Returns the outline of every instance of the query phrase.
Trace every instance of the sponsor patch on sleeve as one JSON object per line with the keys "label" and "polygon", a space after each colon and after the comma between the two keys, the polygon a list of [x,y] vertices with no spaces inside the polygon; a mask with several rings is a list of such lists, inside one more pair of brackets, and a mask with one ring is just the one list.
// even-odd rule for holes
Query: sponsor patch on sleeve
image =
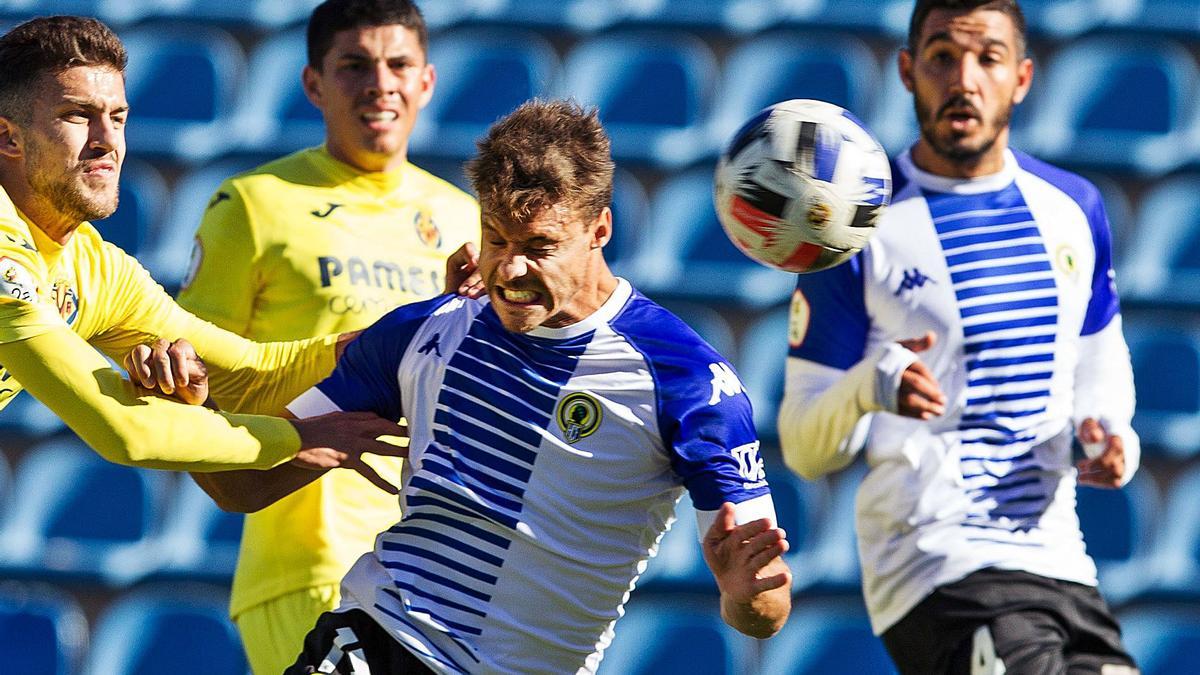
{"label": "sponsor patch on sleeve", "polygon": [[15,260],[0,255],[0,299],[14,299],[26,302],[35,302],[37,298],[37,285],[33,274],[25,267]]}

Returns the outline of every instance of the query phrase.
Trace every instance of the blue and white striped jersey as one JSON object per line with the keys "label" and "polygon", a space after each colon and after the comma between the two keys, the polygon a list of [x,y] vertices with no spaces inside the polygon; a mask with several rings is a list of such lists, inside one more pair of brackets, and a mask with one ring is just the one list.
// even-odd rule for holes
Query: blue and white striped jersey
{"label": "blue and white striped jersey", "polygon": [[707,530],[723,501],[738,504],[738,522],[774,516],[747,397],[728,363],[683,323],[621,281],[611,298],[593,315],[571,326],[519,334],[506,331],[487,301],[446,296],[394,310],[351,343],[332,376],[288,406],[299,417],[339,410],[370,411],[395,419],[406,416],[411,443],[401,496],[403,520],[377,538],[375,550],[361,558],[343,581],[343,607],[362,609],[438,672],[594,672],[629,593],[673,518],[675,504],[686,487]]}
{"label": "blue and white striped jersey", "polygon": [[[935,331],[939,342],[919,357],[932,369],[948,399],[946,415],[926,422],[877,411],[858,429],[871,469],[857,496],[857,524],[865,591],[875,630],[882,633],[936,587],[985,567],[1012,569],[1095,585],[1095,566],[1085,552],[1075,510],[1075,471],[1071,457],[1074,422],[1084,416],[1101,416],[1135,454],[1138,443],[1129,425],[1133,394],[1112,272],[1108,222],[1097,190],[1083,179],[1020,153],[1008,152],[1002,173],[972,180],[949,179],[919,171],[907,153],[896,160],[894,202],[881,221],[875,239],[850,263],[821,273],[800,276],[793,304],[788,388],[819,396],[811,383],[849,369],[901,340]],[[1082,410],[1105,396],[1108,402],[1096,409]]]}

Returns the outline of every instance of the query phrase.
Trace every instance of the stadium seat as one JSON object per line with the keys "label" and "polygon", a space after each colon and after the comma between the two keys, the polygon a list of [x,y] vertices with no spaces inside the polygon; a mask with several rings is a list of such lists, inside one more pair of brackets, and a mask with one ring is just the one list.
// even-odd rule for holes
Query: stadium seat
{"label": "stadium seat", "polygon": [[636,250],[638,241],[649,225],[649,207],[646,192],[640,180],[627,170],[618,167],[615,171],[611,208],[613,213],[613,235],[604,249],[604,256],[613,272],[619,276],[626,276],[630,261]]}
{"label": "stadium seat", "polygon": [[773,310],[758,319],[747,329],[735,364],[744,386],[754,406],[755,424],[761,437],[774,440],[778,434],[776,419],[783,394],[785,365],[788,349],[788,330],[789,308],[785,306]]}
{"label": "stadium seat", "polygon": [[169,289],[177,288],[189,268],[189,260],[196,230],[205,211],[217,188],[224,179],[258,165],[261,161],[248,157],[243,157],[214,164],[185,175],[176,185],[172,198],[171,212],[156,238],[147,248],[146,254],[140,257],[142,263],[150,272],[154,279]]}
{"label": "stadium seat", "polygon": [[751,307],[765,307],[784,301],[795,288],[794,275],[764,267],[746,257],[732,244],[717,221],[712,201],[712,168],[704,167],[671,178],[659,186],[651,201],[652,225],[638,242],[638,248],[626,270],[630,277],[643,291],[656,296],[739,303]]}
{"label": "stadium seat", "polygon": [[242,25],[248,24],[263,30],[276,29],[287,25],[306,21],[312,10],[322,0],[295,0],[281,3],[277,0],[162,0],[163,4],[172,5],[172,13],[177,15],[182,19],[186,19]]}
{"label": "stadium seat", "polygon": [[227,132],[231,144],[240,150],[281,154],[320,144],[324,139],[324,123],[320,112],[307,98],[301,85],[301,72],[307,61],[304,30],[295,30],[273,36],[260,42],[250,55],[246,85],[241,94]]}
{"label": "stadium seat", "polygon": [[855,518],[855,507],[857,491],[866,475],[865,462],[857,461],[850,466],[825,478],[829,495],[821,524],[820,539],[813,547],[811,580],[805,589],[808,594],[861,595],[861,568],[858,553]]}
{"label": "stadium seat", "polygon": [[1197,78],[1196,62],[1180,44],[1163,40],[1151,42],[1107,36],[1077,40],[1060,50],[1051,61],[1030,136],[1035,152],[1051,159],[1152,173],[1163,173],[1191,159],[1195,145],[1188,128],[1194,116]]}
{"label": "stadium seat", "polygon": [[495,30],[471,30],[438,36],[430,45],[430,58],[438,73],[436,93],[422,114],[410,143],[413,153],[465,158],[476,154],[475,142],[484,135],[491,124],[531,98],[545,98],[555,85],[559,68],[557,55],[549,43],[536,33]]}
{"label": "stadium seat", "polygon": [[15,475],[12,504],[0,533],[0,569],[13,575],[94,580],[117,586],[132,583],[161,564],[161,549],[157,540],[170,477],[165,473],[116,465],[105,461],[75,438],[48,441],[32,449],[21,462]]}
{"label": "stadium seat", "polygon": [[683,301],[663,301],[664,307],[673,313],[699,334],[702,338],[720,354],[731,360],[734,353],[735,341],[733,330],[730,324],[722,314],[710,306],[699,303]]}
{"label": "stadium seat", "polygon": [[856,32],[881,34],[896,37],[906,36],[913,5],[913,0],[882,0],[878,2],[848,2],[837,0],[780,0],[772,4],[775,8],[776,23],[787,26],[795,25],[850,29]]}
{"label": "stadium seat", "polygon": [[156,231],[166,210],[168,189],[161,173],[150,164],[135,160],[125,161],[121,172],[119,205],[117,211],[107,218],[93,222],[105,240],[116,245],[126,252],[136,257]]}
{"label": "stadium seat", "polygon": [[88,630],[85,615],[75,600],[51,585],[4,582],[0,584],[0,650],[3,672],[15,674],[40,675],[72,675],[77,672],[88,643]]}
{"label": "stadium seat", "polygon": [[1159,525],[1160,500],[1153,476],[1148,472],[1142,472],[1123,488],[1118,490],[1079,486],[1076,507],[1088,554],[1096,561],[1102,593],[1109,601],[1118,604],[1140,591],[1145,586],[1145,571]]}
{"label": "stadium seat", "polygon": [[1144,301],[1189,304],[1200,302],[1200,175],[1189,173],[1175,176],[1155,184],[1140,200],[1137,220],[1118,281],[1122,294],[1130,298]]}
{"label": "stadium seat", "polygon": [[856,37],[843,35],[812,35],[800,33],[777,33],[747,41],[726,59],[720,88],[721,94],[709,126],[713,147],[720,151],[738,129],[758,111],[776,102],[799,98],[823,100],[846,108],[862,119],[868,119],[878,87],[879,68],[869,47]]}
{"label": "stadium seat", "polygon": [[1200,6],[1192,0],[1141,0],[1137,2],[1127,3],[1116,0],[1107,4],[1130,8],[1120,16],[1112,18],[1111,22],[1122,27],[1158,33],[1174,34],[1193,39],[1200,34]]}
{"label": "stadium seat", "polygon": [[0,433],[10,439],[14,436],[35,440],[49,437],[56,433],[66,429],[65,423],[57,415],[27,392],[21,392],[0,412]]}
{"label": "stadium seat", "polygon": [[1194,467],[1175,477],[1170,487],[1163,512],[1161,532],[1152,559],[1143,569],[1143,585],[1139,590],[1154,597],[1161,597],[1177,601],[1181,600],[1200,601],[1200,501],[1196,497],[1200,488],[1200,470]]}
{"label": "stadium seat", "polygon": [[222,589],[172,585],[159,588],[147,588],[130,593],[110,605],[98,621],[85,675],[156,675],[167,673],[174,675],[246,675],[248,669],[236,630],[227,617],[227,593]]}
{"label": "stadium seat", "polygon": [[1161,324],[1130,321],[1124,330],[1130,348],[1137,393],[1137,404],[1133,424],[1148,452],[1158,451],[1179,458],[1194,456],[1200,449],[1200,340],[1193,331]]}
{"label": "stadium seat", "polygon": [[55,14],[98,17],[112,26],[124,25],[138,20],[153,13],[154,2],[124,2],[118,0],[26,0],[3,0],[0,4],[0,14],[17,17],[21,20],[39,15]]}
{"label": "stadium seat", "polygon": [[666,0],[625,0],[626,10],[624,21],[643,25],[721,30],[733,33],[747,33],[762,29],[776,18],[776,6],[768,0],[689,0],[685,2]]}
{"label": "stadium seat", "polygon": [[872,632],[861,598],[823,598],[819,600],[794,605],[788,621],[780,632],[765,644],[760,672],[764,675],[857,675],[863,674],[885,675],[896,671],[881,642]]}
{"label": "stadium seat", "polygon": [[676,506],[675,514],[676,520],[662,538],[656,556],[650,560],[637,585],[639,589],[650,592],[673,591],[716,592],[716,584],[703,558],[694,507],[686,492]]}
{"label": "stadium seat", "polygon": [[[622,18],[627,13],[626,0],[471,0],[463,4],[473,8],[459,10],[467,20],[495,25],[511,25],[532,27],[548,31],[556,29],[577,32],[589,32],[607,28]],[[457,4],[452,0],[446,0],[446,4]]]}
{"label": "stadium seat", "polygon": [[245,57],[236,40],[228,33],[215,27],[195,25],[157,26],[150,28],[139,28],[122,35],[129,55],[129,64],[126,71],[127,93],[133,115],[126,131],[128,145],[139,153],[161,153],[187,161],[204,160],[220,154],[228,148],[229,121],[246,69]]}
{"label": "stadium seat", "polygon": [[634,594],[627,607],[625,616],[618,620],[615,626],[616,637],[605,653],[599,672],[603,675],[649,675],[661,673],[691,673],[699,675],[737,675],[754,672],[753,661],[754,641],[725,624],[720,616],[719,604],[714,594],[702,597],[652,595],[640,592]]}
{"label": "stadium seat", "polygon": [[1118,620],[1121,626],[1123,642],[1136,661],[1141,675],[1177,675],[1200,672],[1200,610],[1193,606],[1163,605],[1147,605],[1119,613]]}
{"label": "stadium seat", "polygon": [[1122,267],[1135,230],[1135,218],[1131,202],[1120,182],[1107,174],[1084,170],[1081,175],[1095,185],[1100,191],[1110,225],[1114,263],[1117,269],[1119,281],[1121,278]]}
{"label": "stadium seat", "polygon": [[180,480],[167,513],[160,540],[163,553],[162,567],[154,574],[154,578],[171,577],[225,583],[231,580],[236,565],[244,518],[243,514],[222,511],[194,481],[184,475]]}
{"label": "stadium seat", "polygon": [[613,154],[618,160],[646,163],[666,168],[684,165],[712,153],[703,134],[704,122],[709,110],[717,68],[715,58],[707,45],[693,36],[682,33],[614,33],[582,42],[571,51],[565,62],[563,88],[559,93],[599,107],[600,115],[613,142]]}

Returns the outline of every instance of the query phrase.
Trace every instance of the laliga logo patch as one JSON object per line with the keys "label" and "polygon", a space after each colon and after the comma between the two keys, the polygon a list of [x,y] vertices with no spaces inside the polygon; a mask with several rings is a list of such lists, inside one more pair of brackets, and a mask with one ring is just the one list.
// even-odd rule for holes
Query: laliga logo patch
{"label": "laliga logo patch", "polygon": [[559,403],[556,410],[556,421],[566,441],[572,444],[583,438],[592,435],[600,425],[603,416],[600,404],[592,395],[582,392],[576,392],[564,397]]}
{"label": "laliga logo patch", "polygon": [[36,300],[38,290],[32,274],[18,262],[9,258],[0,256],[0,296],[13,298],[27,302],[32,302]]}
{"label": "laliga logo patch", "polygon": [[799,348],[803,343],[808,330],[811,313],[810,307],[806,299],[800,290],[796,289],[793,294],[790,306],[788,330],[788,341],[791,348]]}
{"label": "laliga logo patch", "polygon": [[193,282],[203,260],[203,246],[199,237],[195,237],[191,252],[187,269],[180,286],[181,290],[186,290]]}
{"label": "laliga logo patch", "polygon": [[55,281],[52,287],[52,294],[55,304],[59,311],[60,315],[68,325],[72,324],[77,316],[79,304],[77,292],[70,285],[69,281],[65,279],[60,279]]}
{"label": "laliga logo patch", "polygon": [[1077,256],[1073,248],[1068,245],[1063,245],[1058,248],[1055,257],[1057,266],[1062,273],[1070,278],[1075,282],[1078,278],[1078,267]]}
{"label": "laliga logo patch", "polygon": [[419,239],[426,245],[432,248],[440,248],[442,238],[441,233],[431,214],[422,210],[418,210],[414,217],[413,223]]}

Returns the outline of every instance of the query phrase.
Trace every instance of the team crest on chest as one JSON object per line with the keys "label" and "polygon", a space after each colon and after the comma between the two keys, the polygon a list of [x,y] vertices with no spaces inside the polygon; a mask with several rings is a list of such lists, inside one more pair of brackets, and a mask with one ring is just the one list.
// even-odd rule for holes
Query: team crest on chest
{"label": "team crest on chest", "polygon": [[421,242],[430,247],[435,249],[440,248],[442,238],[440,229],[434,220],[430,212],[423,210],[419,210],[414,214],[413,224],[417,235]]}
{"label": "team crest on chest", "polygon": [[1064,244],[1057,249],[1055,256],[1055,264],[1060,272],[1074,281],[1078,279],[1078,264],[1077,255],[1075,251],[1071,246]]}
{"label": "team crest on chest", "polygon": [[73,323],[77,316],[79,305],[78,295],[67,279],[59,279],[54,282],[51,292],[55,304],[63,320],[69,325]]}
{"label": "team crest on chest", "polygon": [[598,429],[603,417],[602,409],[597,399],[590,394],[583,392],[575,392],[564,397],[559,403],[556,410],[556,421],[566,441],[572,444],[592,434]]}

